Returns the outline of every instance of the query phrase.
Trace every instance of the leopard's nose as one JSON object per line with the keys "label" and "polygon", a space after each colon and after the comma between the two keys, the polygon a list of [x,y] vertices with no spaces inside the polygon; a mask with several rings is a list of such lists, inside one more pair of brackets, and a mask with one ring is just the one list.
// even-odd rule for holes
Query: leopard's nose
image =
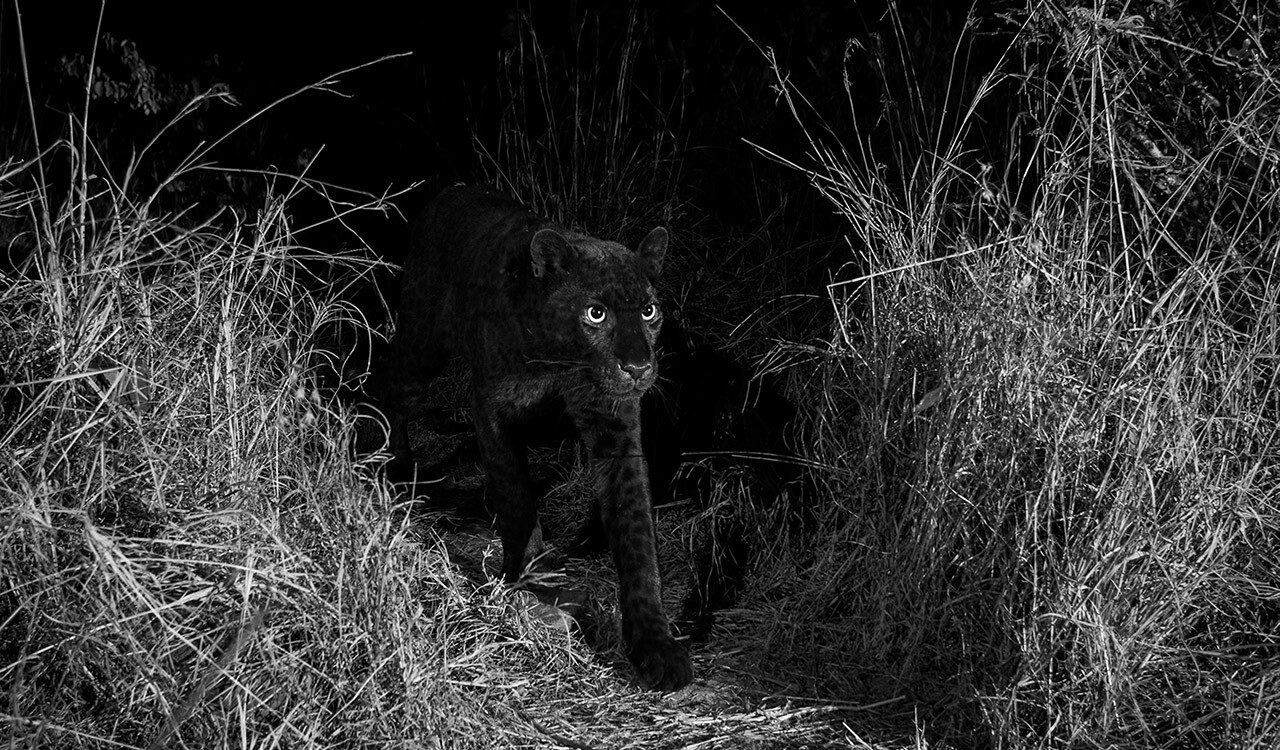
{"label": "leopard's nose", "polygon": [[639,381],[648,375],[652,369],[652,364],[647,362],[637,363],[619,362],[620,369],[634,380]]}

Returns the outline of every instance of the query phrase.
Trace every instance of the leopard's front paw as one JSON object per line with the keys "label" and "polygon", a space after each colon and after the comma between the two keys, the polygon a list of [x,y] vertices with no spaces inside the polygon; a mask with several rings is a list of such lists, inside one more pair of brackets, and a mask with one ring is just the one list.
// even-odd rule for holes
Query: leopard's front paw
{"label": "leopard's front paw", "polygon": [[680,689],[692,681],[692,666],[689,654],[685,647],[668,635],[658,637],[642,638],[633,643],[629,650],[629,656],[642,686],[648,689],[663,691],[672,691]]}

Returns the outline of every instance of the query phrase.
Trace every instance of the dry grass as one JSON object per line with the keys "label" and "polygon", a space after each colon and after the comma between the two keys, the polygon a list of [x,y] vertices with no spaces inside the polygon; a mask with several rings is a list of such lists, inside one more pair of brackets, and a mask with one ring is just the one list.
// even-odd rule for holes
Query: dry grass
{"label": "dry grass", "polygon": [[[1211,130],[1170,117],[1162,54],[1196,54],[1131,17],[1041,3],[1028,9],[1018,42],[1058,75],[1018,80],[995,71],[952,106],[965,114],[956,127],[910,114],[889,126],[908,137],[893,168],[879,169],[866,134],[836,136],[780,70],[777,85],[811,144],[803,169],[849,222],[862,269],[828,287],[835,320],[826,346],[785,347],[811,360],[809,457],[825,468],[817,529],[764,563],[750,611],[767,640],[757,667],[787,673],[813,697],[893,698],[918,707],[934,736],[1006,747],[1273,747],[1280,738],[1280,694],[1275,685],[1280,455],[1275,407],[1277,320],[1274,126],[1264,113],[1280,92],[1266,63],[1242,58],[1229,68],[1244,104]],[[972,113],[1001,90],[1020,94],[1025,114],[1007,142],[1034,137],[1027,159],[983,169],[968,146],[982,124]]]}
{"label": "dry grass", "polygon": [[[460,573],[456,549],[466,543],[482,558],[490,540],[444,536],[416,504],[388,495],[376,478],[381,458],[352,452],[363,418],[335,398],[337,373],[364,373],[348,342],[376,335],[346,297],[379,266],[370,251],[304,247],[290,208],[299,190],[330,195],[334,214],[387,208],[384,197],[340,195],[311,180],[264,174],[268,198],[248,212],[165,214],[157,197],[212,158],[198,149],[150,193],[98,163],[82,129],[47,147],[43,159],[0,167],[0,228],[13,260],[0,278],[0,722],[10,747],[1008,747],[1274,747],[1280,740],[1280,693],[1274,684],[1280,589],[1276,360],[1280,321],[1274,271],[1277,238],[1276,79],[1265,56],[1210,54],[1209,40],[1177,36],[1180,27],[1044,2],[1028,6],[1009,54],[992,73],[946,91],[955,117],[932,119],[927,87],[911,87],[886,118],[896,146],[877,156],[869,133],[826,126],[817,113],[829,99],[806,101],[779,70],[777,90],[809,140],[809,154],[788,157],[850,222],[832,284],[819,299],[829,322],[821,334],[776,347],[763,366],[785,372],[807,419],[801,444],[814,497],[764,504],[746,473],[719,475],[705,509],[661,517],[667,560],[718,513],[747,520],[753,550],[745,597],[694,650],[697,684],[672,696],[640,692],[608,632],[594,644],[543,621],[525,593]],[[679,148],[618,94],[587,102],[547,89],[526,93],[548,125],[579,117],[567,142],[529,121],[509,120],[504,150],[486,162],[494,178],[550,213],[622,235],[672,217],[679,200]],[[679,273],[674,295],[727,331],[739,323],[736,349],[759,354],[786,325],[808,332],[816,315],[803,299],[743,322],[774,268],[742,261],[739,247],[788,230],[766,225],[757,235],[685,243],[706,257],[706,278]],[[1211,59],[1238,96],[1228,110],[1168,90],[1173,59]],[[972,144],[994,126],[976,115],[1000,96],[1016,103],[1005,162],[983,166]],[[556,85],[536,47],[519,47],[510,69],[524,88]],[[607,616],[613,600],[607,560],[570,564],[568,575],[593,584]],[[625,67],[616,79],[569,76],[574,96],[631,87]],[[1255,49],[1266,49],[1271,27],[1240,25]],[[890,46],[866,52],[881,70],[896,70]],[[1014,77],[1034,59],[1054,75]],[[589,145],[610,132],[609,150]]]}

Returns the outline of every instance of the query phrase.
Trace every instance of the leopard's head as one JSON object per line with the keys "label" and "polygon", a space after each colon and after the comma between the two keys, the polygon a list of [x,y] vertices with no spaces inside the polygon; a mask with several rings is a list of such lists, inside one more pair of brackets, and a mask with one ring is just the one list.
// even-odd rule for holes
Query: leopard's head
{"label": "leopard's head", "polygon": [[653,285],[659,274],[668,243],[668,232],[662,226],[651,230],[634,251],[620,244],[546,228],[534,233],[530,245],[533,274],[548,286],[543,320],[548,330],[544,332],[571,367],[589,372],[593,382],[607,394],[619,398],[638,396],[656,381],[658,365],[654,346],[663,318]]}

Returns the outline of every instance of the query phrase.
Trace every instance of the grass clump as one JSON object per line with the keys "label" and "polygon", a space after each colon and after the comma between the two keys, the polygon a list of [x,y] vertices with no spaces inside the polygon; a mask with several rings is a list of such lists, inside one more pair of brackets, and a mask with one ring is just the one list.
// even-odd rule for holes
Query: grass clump
{"label": "grass clump", "polygon": [[[7,227],[18,228],[0,291],[0,368],[5,378],[0,426],[0,684],[4,685],[3,733],[12,747],[236,747],[265,744],[489,747],[494,737],[530,731],[526,723],[492,721],[512,696],[499,690],[509,672],[544,669],[592,672],[573,642],[532,622],[512,593],[500,588],[476,593],[454,573],[438,540],[374,480],[379,457],[354,460],[351,446],[360,416],[333,398],[344,372],[365,372],[368,363],[346,366],[351,350],[333,345],[373,335],[347,294],[380,264],[366,247],[340,251],[302,245],[289,205],[301,191],[331,194],[335,188],[284,175],[263,175],[269,199],[251,212],[160,214],[153,201],[127,192],[72,139],[57,141],[40,161],[6,167],[0,188]],[[73,188],[56,204],[43,187],[56,177],[39,171],[54,158],[72,164]],[[333,214],[386,208],[384,199],[334,201]]]}
{"label": "grass clump", "polygon": [[[834,317],[825,343],[784,348],[811,357],[807,454],[822,468],[817,530],[766,563],[753,606],[773,609],[762,659],[814,696],[886,699],[924,714],[933,737],[1007,747],[1271,747],[1280,739],[1280,695],[1271,676],[1277,647],[1278,468],[1275,347],[1280,335],[1275,274],[1276,158],[1268,112],[1278,93],[1271,64],[1256,56],[1225,64],[1215,51],[1225,32],[1142,5],[1151,17],[1042,2],[1017,15],[1006,55],[992,73],[960,86],[963,54],[958,52],[943,102],[929,101],[911,84],[902,99],[935,118],[884,113],[898,141],[894,166],[882,167],[868,130],[835,131],[779,72],[778,87],[811,145],[803,170],[848,223],[852,247],[866,249],[828,288]],[[1005,102],[1011,111],[1001,162],[992,163],[992,115]],[[888,39],[870,66],[894,70],[893,49],[910,53],[908,38]],[[1261,19],[1244,48],[1271,37],[1279,18]],[[1187,55],[1193,72],[1171,95],[1167,83]],[[1233,90],[1231,106],[1211,97]]]}

